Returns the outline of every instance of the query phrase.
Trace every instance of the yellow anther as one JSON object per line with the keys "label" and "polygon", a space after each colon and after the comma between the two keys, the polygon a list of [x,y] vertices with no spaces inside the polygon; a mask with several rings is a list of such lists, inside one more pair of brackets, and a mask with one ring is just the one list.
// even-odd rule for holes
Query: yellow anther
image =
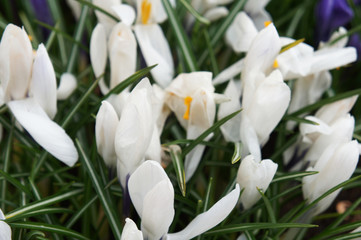
{"label": "yellow anther", "polygon": [[34,38],[30,35],[28,35],[29,40],[32,41],[33,39]]}
{"label": "yellow anther", "polygon": [[266,27],[272,23],[272,21],[265,21],[264,24],[265,28]]}
{"label": "yellow anther", "polygon": [[279,66],[278,61],[276,60],[274,60],[273,64],[273,68],[278,68]]}
{"label": "yellow anther", "polygon": [[141,6],[141,18],[142,24],[147,24],[149,20],[151,11],[151,7],[152,7],[151,3],[147,0],[143,0]]}
{"label": "yellow anther", "polygon": [[336,70],[340,70],[340,67],[336,67]]}
{"label": "yellow anther", "polygon": [[186,106],[186,110],[183,116],[184,119],[189,120],[190,109],[190,105],[192,101],[192,97],[188,96],[184,98],[184,103]]}

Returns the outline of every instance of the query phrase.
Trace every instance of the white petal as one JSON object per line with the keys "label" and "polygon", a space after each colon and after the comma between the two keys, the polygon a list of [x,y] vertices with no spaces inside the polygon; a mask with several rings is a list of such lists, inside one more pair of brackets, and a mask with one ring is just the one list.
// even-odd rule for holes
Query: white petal
{"label": "white petal", "polygon": [[109,38],[108,44],[110,63],[111,73],[110,88],[113,88],[124,80],[131,75],[135,73],[136,67],[136,56],[137,52],[136,49],[137,47],[136,40],[132,31],[129,26],[128,26],[123,23],[119,23],[114,26]]}
{"label": "white petal", "polygon": [[248,209],[254,205],[261,197],[260,193],[258,192],[257,188],[261,189],[264,193],[266,191],[276,172],[278,165],[270,160],[262,160],[260,163],[256,162],[253,156],[250,155],[243,159],[237,173],[237,182],[240,186],[242,190],[243,187],[244,189],[241,196],[241,201],[245,209]]}
{"label": "white petal", "polygon": [[[222,119],[223,118],[232,113],[241,109],[240,98],[240,92],[237,88],[233,80],[231,80],[227,86],[227,87],[224,93],[227,96],[231,98],[231,101],[220,104],[218,114],[218,120]],[[240,135],[241,114],[238,114],[238,115],[229,120],[221,126],[221,130],[224,136],[226,141],[234,142],[238,142],[241,140]]]}
{"label": "white petal", "polygon": [[118,116],[111,104],[107,101],[103,101],[101,106],[98,112],[96,117],[95,128],[97,148],[99,153],[103,158],[107,166],[116,166],[116,162],[117,158],[115,151],[115,147],[114,143],[115,137],[115,132],[117,125],[119,121]]}
{"label": "white petal", "polygon": [[127,218],[125,219],[126,223],[123,229],[122,233],[121,240],[143,240],[143,235],[141,231],[139,230],[138,229],[136,225],[130,218]]}
{"label": "white petal", "polygon": [[0,45],[0,72],[1,84],[4,91],[5,101],[20,99],[24,98],[27,95],[31,77],[31,73],[33,58],[32,46],[28,36],[24,29],[22,29],[12,24],[8,24],[3,34]]}
{"label": "white petal", "polygon": [[[311,116],[306,116],[305,119],[315,122],[318,125],[313,124],[303,123],[301,123],[299,128],[300,130],[300,134],[304,137],[303,141],[308,143],[312,143],[312,136],[311,134],[318,134],[316,133],[328,135],[331,133],[332,129],[325,123],[321,120],[315,117]],[[311,135],[311,136],[307,136],[307,135]]]}
{"label": "white petal", "polygon": [[334,69],[335,68],[340,67],[353,62],[356,61],[357,57],[356,49],[353,47],[346,47],[348,48],[336,49],[323,49],[315,52],[311,65],[310,74],[315,73],[326,70]]}
{"label": "white petal", "polygon": [[54,69],[51,61],[49,57],[46,49],[44,45],[40,44],[38,49],[36,55],[33,65],[31,87],[31,92],[34,98],[40,105],[48,115],[52,120],[57,112],[57,108],[56,79]]}
{"label": "white petal", "polygon": [[249,155],[247,154],[252,154],[256,160],[257,162],[261,161],[261,153],[260,144],[255,130],[252,124],[245,113],[241,111],[241,121],[240,134],[242,145],[242,156]]}
{"label": "white petal", "polygon": [[228,80],[233,78],[242,72],[244,65],[244,60],[243,58],[241,59],[230,66],[217,75],[213,80],[213,84],[215,85],[220,84],[227,81]]}
{"label": "white petal", "polygon": [[69,166],[73,166],[78,159],[78,154],[73,142],[63,129],[56,123],[51,120],[37,103],[33,99],[30,98],[23,100],[12,101],[7,104],[14,115],[16,119],[29,133],[33,137],[35,141],[51,154],[59,160],[63,162]]}
{"label": "white petal", "polygon": [[[170,226],[173,220],[175,211],[173,206],[174,202],[174,190],[172,185],[169,179],[164,179],[155,185],[146,195],[143,202],[142,223],[142,230],[144,234],[145,239],[156,240],[161,239],[161,237],[167,233]],[[149,181],[146,177],[143,181]]]}
{"label": "white petal", "polygon": [[247,52],[251,45],[258,32],[258,31],[252,20],[248,16],[245,12],[239,12],[227,30],[225,34],[225,38],[227,43],[231,46],[234,51],[238,53],[241,52]]}
{"label": "white petal", "polygon": [[156,161],[160,163],[161,161],[161,150],[160,135],[156,126],[154,126],[154,130],[153,131],[151,140],[148,148],[145,154],[145,159],[150,159]]}
{"label": "white petal", "polygon": [[158,162],[152,161],[146,161],[141,165],[139,166],[129,178],[128,187],[130,196],[133,204],[139,216],[142,218],[143,208],[143,203],[147,193],[159,183],[165,179],[170,181],[167,175],[163,169]]}
{"label": "white petal", "polygon": [[[102,24],[98,23],[94,29],[91,36],[90,43],[90,57],[91,63],[94,73],[97,78],[103,74],[105,70],[107,58],[107,47],[106,32],[105,28]],[[102,93],[105,94],[107,93]]]}
{"label": "white petal", "polygon": [[10,226],[6,223],[4,221],[0,220],[0,240],[11,240],[11,230]]}
{"label": "white petal", "polygon": [[68,98],[74,91],[77,87],[77,81],[74,75],[70,73],[66,72],[62,74],[60,78],[60,82],[57,91],[57,99],[60,100],[64,100]]}
{"label": "white petal", "polygon": [[173,60],[168,42],[164,35],[162,30],[159,25],[155,24],[149,25],[141,25],[137,24],[134,29],[137,39],[143,55],[146,62],[148,66],[158,64],[155,68],[151,70],[152,75],[157,83],[161,86],[164,87],[168,86],[172,79],[174,74],[174,67]]}
{"label": "white petal", "polygon": [[4,214],[0,208],[0,220],[5,220],[6,219]]}
{"label": "white petal", "polygon": [[129,5],[125,4],[119,4],[121,5],[116,5],[112,7],[113,11],[117,14],[120,20],[125,24],[129,26],[131,26],[133,23],[135,19],[135,12],[134,8]]}
{"label": "white petal", "polygon": [[240,192],[240,188],[238,184],[237,184],[234,190],[221,199],[216,203],[207,211],[199,215],[190,223],[188,225],[185,229],[179,232],[167,235],[167,240],[178,240],[191,239],[196,236],[197,236],[214,227],[224,220],[231,212],[234,208],[237,203],[239,196]]}
{"label": "white petal", "polygon": [[208,20],[212,22],[215,21],[219,20],[219,19],[224,17],[227,16],[229,11],[228,10],[226,7],[216,7],[207,11],[204,15],[204,17],[208,19]]}
{"label": "white petal", "polygon": [[[99,22],[100,23],[105,27],[106,31],[106,37],[116,23],[116,21],[105,14],[101,12],[96,10],[95,13]],[[97,6],[101,8],[109,13],[114,15],[114,12],[112,8],[113,6],[120,5],[121,0],[92,0],[92,3]]]}

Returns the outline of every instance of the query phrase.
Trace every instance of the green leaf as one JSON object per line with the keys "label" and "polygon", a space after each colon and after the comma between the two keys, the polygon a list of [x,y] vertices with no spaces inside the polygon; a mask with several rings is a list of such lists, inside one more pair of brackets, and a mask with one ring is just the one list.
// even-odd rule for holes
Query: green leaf
{"label": "green leaf", "polygon": [[209,25],[210,23],[210,21],[206,18],[199,14],[197,10],[195,10],[191,4],[185,0],[180,0],[180,1],[185,8],[200,22],[204,24]]}
{"label": "green leaf", "polygon": [[202,133],[199,137],[193,140],[183,151],[182,155],[185,156],[195,147],[204,140],[207,136],[213,132],[226,122],[237,115],[238,114],[243,110],[241,109],[225,117],[218,121],[208,129]]}
{"label": "green leaf", "polygon": [[268,213],[271,223],[275,224],[277,223],[275,215],[270,202],[268,198],[264,195],[263,191],[257,187],[257,189],[260,194],[261,195],[266,207],[266,209]]}
{"label": "green leaf", "polygon": [[113,15],[107,11],[102,8],[98,7],[98,6],[93,4],[92,2],[84,0],[75,0],[80,3],[81,3],[81,4],[89,7],[102,13],[106,15],[110,18],[114,20],[115,22],[119,22],[119,18]]}
{"label": "green leaf", "polygon": [[49,205],[71,198],[79,194],[84,190],[82,189],[78,189],[74,190],[68,191],[66,193],[62,193],[42,199],[43,200],[36,201],[25,205],[5,215],[6,220],[16,216],[28,213],[29,212],[44,208]]}
{"label": "green leaf", "polygon": [[302,123],[314,125],[319,125],[319,123],[303,118],[296,117],[292,116],[285,116],[283,119],[283,120],[288,121],[294,121],[298,123]]}
{"label": "green leaf", "polygon": [[186,194],[186,185],[185,174],[182,156],[181,149],[178,145],[171,145],[170,147],[169,145],[171,159],[175,169],[178,183],[180,189],[183,196],[184,198]]}
{"label": "green leaf", "polygon": [[50,232],[60,234],[78,239],[88,240],[89,238],[86,237],[74,231],[58,225],[46,224],[47,223],[29,222],[20,222],[16,223],[9,223],[9,224],[12,228],[29,229]]}
{"label": "green leaf", "polygon": [[16,187],[17,188],[24,192],[28,195],[31,196],[31,194],[28,188],[27,188],[23,185],[16,179],[14,178],[9,174],[0,169],[0,175],[4,176],[5,180],[6,180]]}
{"label": "green leaf", "polygon": [[295,41],[288,44],[284,46],[283,45],[279,53],[280,54],[292,48],[305,41],[305,38],[300,39],[296,40]]}
{"label": "green leaf", "polygon": [[359,222],[355,222],[348,224],[343,225],[336,228],[330,229],[328,231],[324,231],[320,234],[310,239],[313,240],[318,240],[327,239],[333,236],[334,235],[338,235],[341,233],[348,231],[353,230],[361,226],[361,221],[357,221]]}
{"label": "green leaf", "polygon": [[65,208],[60,208],[60,207],[58,208],[44,208],[33,211],[27,212],[23,214],[15,216],[9,219],[7,222],[15,222],[20,220],[24,218],[27,218],[41,215],[59,213],[72,213],[73,211],[69,209]]}
{"label": "green leaf", "polygon": [[238,162],[241,158],[242,143],[240,142],[235,142],[234,145],[234,152],[232,156],[231,163],[234,164]]}
{"label": "green leaf", "polygon": [[92,163],[85,153],[80,143],[77,138],[75,141],[78,149],[80,153],[80,159],[82,160],[83,166],[90,177],[93,184],[93,186],[96,191],[101,202],[108,220],[110,226],[116,239],[120,239],[121,237],[121,228],[120,219],[117,215],[116,212],[116,208],[109,198],[106,196],[109,196],[104,189],[104,186],[98,175],[95,171],[94,165]]}
{"label": "green leaf", "polygon": [[236,224],[228,225],[223,227],[208,231],[209,232],[204,233],[204,235],[222,235],[236,232],[240,232],[253,230],[266,229],[290,228],[309,228],[318,227],[318,225],[307,224],[293,223],[246,223],[244,224]]}
{"label": "green leaf", "polygon": [[169,2],[169,0],[162,0],[163,5],[168,16],[170,23],[182,52],[186,63],[190,72],[198,71],[198,67],[195,59],[196,59],[191,48],[191,46],[188,38],[184,31],[184,30],[174,10]]}
{"label": "green leaf", "polygon": [[272,182],[273,183],[283,181],[290,180],[294,180],[296,178],[301,178],[306,176],[313,175],[319,173],[316,171],[307,171],[305,172],[296,172],[284,174],[282,176],[278,176],[273,179]]}

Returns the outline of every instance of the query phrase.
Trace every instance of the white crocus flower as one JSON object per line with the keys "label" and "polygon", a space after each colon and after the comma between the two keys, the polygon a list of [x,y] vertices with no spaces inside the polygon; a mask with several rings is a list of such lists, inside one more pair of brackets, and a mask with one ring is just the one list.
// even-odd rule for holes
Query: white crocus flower
{"label": "white crocus flower", "polygon": [[[331,188],[350,178],[358,163],[359,153],[357,141],[350,141],[346,143],[331,144],[327,147],[322,154],[314,167],[307,168],[307,171],[317,171],[320,173],[310,176],[303,177],[303,184],[302,186],[304,198],[310,203],[315,200]],[[313,216],[322,212],[328,208],[341,190],[339,189],[317,203],[316,209],[312,212]]]}
{"label": "white crocus flower", "polygon": [[261,160],[260,145],[264,145],[268,140],[269,136],[284,114],[289,104],[290,98],[290,89],[283,81],[282,75],[277,69],[273,70],[275,59],[279,52],[281,46],[278,34],[273,24],[271,24],[261,31],[254,40],[245,58],[244,67],[242,74],[242,82],[243,86],[242,99],[241,125],[241,140],[244,146],[243,155],[250,153],[259,161]]}
{"label": "white crocus flower", "polygon": [[100,80],[99,85],[103,94],[107,94],[109,91],[128,77],[135,73],[136,67],[136,48],[137,46],[135,38],[130,26],[129,26],[121,22],[114,25],[109,35],[109,39],[108,41],[105,27],[101,24],[99,22],[92,32],[90,47],[90,56],[93,69],[96,77],[98,78],[104,73],[108,55],[110,60],[110,68],[111,72],[110,87],[106,86],[103,78]]}
{"label": "white crocus flower", "polygon": [[168,230],[173,220],[174,214],[174,189],[168,177],[163,169],[158,162],[152,161],[146,161],[133,173],[129,180],[129,191],[131,199],[136,210],[142,221],[141,228],[144,239],[157,240],[164,238],[170,240],[182,240],[191,239],[214,227],[226,218],[235,206],[238,200],[240,192],[238,184],[235,189],[216,203],[207,211],[199,215],[182,231],[168,234]]}
{"label": "white crocus flower", "polygon": [[145,78],[134,88],[127,98],[120,115],[120,120],[117,126],[115,134],[115,151],[117,156],[118,162],[117,161],[118,176],[123,187],[126,187],[126,180],[145,159],[145,154],[148,149],[152,136],[155,127],[155,123],[152,108],[152,88],[147,78]]}
{"label": "white crocus flower", "polygon": [[[187,139],[195,139],[206,130],[213,125],[215,114],[216,104],[214,96],[214,88],[212,84],[212,73],[208,72],[192,72],[194,73],[181,74],[173,80],[170,86],[166,90],[167,97],[165,101],[169,107],[175,114],[182,127],[186,129],[187,133]],[[192,177],[201,159],[205,146],[203,145],[197,145],[191,152],[187,154],[185,161],[185,174],[187,182]],[[206,140],[210,138],[209,135]]]}
{"label": "white crocus flower", "polygon": [[161,28],[158,24],[166,20],[167,16],[160,0],[137,0],[137,12],[138,14],[136,23],[134,27],[135,34],[145,60],[148,66],[158,64],[155,68],[151,70],[152,75],[157,83],[164,88],[170,84],[174,74],[174,67],[173,60],[168,42]]}
{"label": "white crocus flower", "polygon": [[11,229],[9,225],[6,222],[2,221],[6,219],[1,209],[0,210],[0,240],[11,240]]}
{"label": "white crocus flower", "polygon": [[[114,6],[118,6],[121,5],[121,0],[92,0],[93,4],[109,13],[113,15],[115,15],[115,11],[113,9]],[[105,28],[107,34],[109,34],[111,30],[117,22],[113,19],[105,14],[101,12],[96,10],[95,13],[97,17],[99,23],[101,23]]]}
{"label": "white crocus flower", "polygon": [[243,190],[240,200],[245,210],[252,207],[261,197],[261,196],[257,188],[264,192],[266,191],[276,172],[278,165],[269,159],[263,160],[259,162],[251,155],[249,155],[242,160],[238,170],[237,178],[237,182]]}
{"label": "white crocus flower", "polygon": [[115,137],[115,130],[119,121],[118,116],[111,104],[107,101],[103,101],[101,106],[98,112],[96,117],[95,128],[96,137],[97,149],[100,155],[101,155],[107,166],[111,167],[115,167],[117,164],[117,156],[116,156],[114,143]]}
{"label": "white crocus flower", "polygon": [[6,28],[3,34],[0,45],[0,52],[1,56],[0,60],[1,86],[5,101],[18,122],[25,128],[34,139],[38,143],[46,150],[55,157],[69,166],[73,166],[78,158],[78,154],[73,142],[61,127],[52,120],[56,112],[56,82],[54,70],[52,64],[44,46],[41,44],[36,52],[34,64],[30,40],[24,30],[10,23]]}

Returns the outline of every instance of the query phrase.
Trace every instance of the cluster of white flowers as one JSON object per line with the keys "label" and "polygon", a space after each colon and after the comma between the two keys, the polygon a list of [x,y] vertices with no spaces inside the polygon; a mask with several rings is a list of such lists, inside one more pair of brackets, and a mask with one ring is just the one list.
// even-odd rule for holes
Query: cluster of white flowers
{"label": "cluster of white flowers", "polygon": [[[103,95],[137,71],[138,45],[147,65],[158,64],[151,72],[155,85],[145,77],[133,89],[129,88],[104,100],[97,114],[95,128],[97,150],[108,167],[115,168],[122,187],[126,189],[141,220],[141,232],[131,219],[127,218],[121,239],[179,240],[193,238],[212,228],[224,220],[240,201],[243,209],[250,209],[261,197],[259,190],[266,191],[276,173],[278,165],[271,160],[262,158],[262,149],[285,114],[295,112],[303,107],[316,102],[331,85],[331,76],[329,70],[351,63],[357,59],[355,48],[345,46],[345,39],[334,45],[322,43],[317,51],[305,43],[295,44],[286,50],[282,50],[286,45],[291,46],[296,40],[279,36],[270,16],[264,9],[268,1],[248,1],[242,12],[238,13],[225,35],[225,42],[237,53],[244,52],[245,56],[214,78],[211,72],[203,71],[180,74],[174,78],[174,64],[170,48],[160,24],[168,18],[160,0],[135,0],[128,5],[118,0],[93,0],[93,4],[107,11],[118,18],[119,22],[96,10],[98,22],[92,33],[90,45],[90,58],[95,76],[103,78],[98,82]],[[25,30],[10,24],[6,28],[0,43],[0,103],[6,103],[18,122],[45,150],[69,166],[73,166],[79,157],[72,140],[58,124],[53,121],[57,111],[57,100],[67,99],[76,87],[76,80],[69,72],[63,75],[57,89],[55,73],[46,49],[42,43],[35,52]],[[199,215],[182,231],[175,233],[167,233],[175,215],[173,186],[162,166],[161,136],[165,122],[172,111],[185,132],[187,139],[195,139],[213,125],[215,120],[223,118],[241,109],[243,111],[220,127],[226,142],[242,143],[242,159],[238,170],[235,188],[205,212]],[[352,137],[355,121],[349,113],[358,98],[353,97],[324,106],[313,115],[304,118],[318,124],[304,123],[299,125],[300,139],[284,153],[285,164],[298,160],[295,169],[320,172],[315,175],[304,177],[302,187],[305,199],[310,203],[338,184],[350,178],[357,164],[361,147]],[[214,21],[227,15],[229,11],[223,6],[233,0],[191,0],[192,6],[210,20]],[[206,147],[200,143],[186,155],[184,167],[186,182],[192,178],[198,167]],[[318,202],[314,214],[318,214],[327,209],[341,189]],[[4,222],[5,217],[0,209],[0,239],[11,239],[10,227]],[[224,93],[216,93],[214,86],[229,81]],[[108,59],[110,72],[109,84],[103,79]],[[345,33],[346,29],[340,29],[330,41]],[[295,122],[288,122],[287,129],[295,129]],[[295,80],[291,90],[286,80]],[[187,24],[191,25],[194,19],[188,15]],[[211,133],[204,141],[212,139]]]}

